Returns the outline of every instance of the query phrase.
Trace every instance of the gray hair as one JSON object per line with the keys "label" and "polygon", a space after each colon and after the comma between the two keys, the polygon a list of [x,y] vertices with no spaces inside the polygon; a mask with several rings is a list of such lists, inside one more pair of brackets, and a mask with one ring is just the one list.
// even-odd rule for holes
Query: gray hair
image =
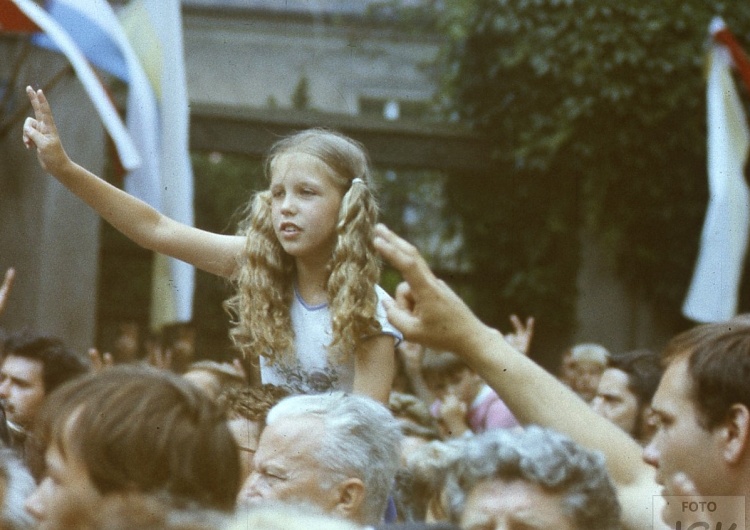
{"label": "gray hair", "polygon": [[548,491],[561,494],[563,511],[576,529],[620,530],[620,508],[615,489],[607,473],[603,457],[600,453],[589,451],[567,437],[555,431],[535,426],[530,426],[521,432],[498,429],[476,436],[466,444],[463,456],[448,472],[446,487],[450,514],[453,521],[458,522],[463,511],[467,497],[471,490],[481,482],[494,479],[507,480],[519,479],[536,484]]}
{"label": "gray hair", "polygon": [[359,478],[365,486],[365,505],[363,509],[363,517],[368,524],[378,524],[385,512],[387,501],[399,463],[399,453],[401,436],[398,424],[386,407],[370,398],[338,392],[327,394],[290,396],[271,408],[267,418],[267,425],[271,425],[283,418],[292,418],[301,416],[319,418],[324,423],[324,434],[317,457],[323,465],[342,480],[351,477]]}
{"label": "gray hair", "polygon": [[0,514],[0,525],[3,529],[14,530],[30,529],[35,527],[35,521],[25,509],[25,501],[35,488],[35,482],[30,472],[12,449],[1,447],[0,452],[0,478],[5,484],[4,498],[2,500],[2,510]]}

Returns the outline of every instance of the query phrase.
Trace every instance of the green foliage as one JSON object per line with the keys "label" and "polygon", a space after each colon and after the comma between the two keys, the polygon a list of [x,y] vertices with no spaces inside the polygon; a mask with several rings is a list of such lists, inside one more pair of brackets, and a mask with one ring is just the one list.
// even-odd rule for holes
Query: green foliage
{"label": "green foliage", "polygon": [[603,236],[623,278],[647,294],[660,308],[676,317],[692,271],[706,204],[705,101],[703,62],[710,18],[721,13],[741,42],[750,43],[750,4],[711,2],[699,0],[598,0],[448,0],[441,25],[449,41],[443,60],[447,75],[443,99],[450,102],[450,110],[491,139],[496,164],[491,177],[455,175],[450,195],[464,216],[468,249],[479,273],[502,298],[494,310],[488,305],[491,318],[506,312],[499,305],[528,307],[542,323],[549,320],[560,334],[574,327],[575,278],[578,262],[578,235],[583,227]]}
{"label": "green foliage", "polygon": [[[194,153],[192,157],[195,183],[195,223],[197,227],[211,232],[233,234],[239,221],[242,210],[249,201],[253,192],[265,188],[261,162],[234,155]],[[231,293],[231,287],[225,279],[197,270],[193,315],[199,339],[199,353],[209,357],[219,356],[227,353],[231,347],[228,334],[229,328],[229,318],[222,305]]]}

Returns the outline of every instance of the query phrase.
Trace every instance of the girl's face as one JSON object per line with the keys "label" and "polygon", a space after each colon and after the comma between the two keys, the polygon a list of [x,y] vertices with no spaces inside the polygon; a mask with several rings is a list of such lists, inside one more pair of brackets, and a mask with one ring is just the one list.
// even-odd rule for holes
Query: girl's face
{"label": "girl's face", "polygon": [[302,260],[315,265],[325,265],[329,260],[336,242],[336,226],[343,193],[342,189],[335,184],[332,172],[324,163],[315,157],[304,153],[290,153],[279,156],[272,165],[272,170],[270,190],[272,195],[272,216],[275,233],[283,249],[297,261]]}

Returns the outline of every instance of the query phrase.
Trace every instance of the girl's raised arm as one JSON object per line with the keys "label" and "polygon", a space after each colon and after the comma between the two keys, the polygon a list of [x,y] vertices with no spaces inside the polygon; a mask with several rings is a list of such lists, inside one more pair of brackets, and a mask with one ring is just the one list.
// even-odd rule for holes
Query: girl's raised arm
{"label": "girl's raised arm", "polygon": [[113,186],[74,162],[68,157],[61,143],[49,104],[41,90],[35,91],[29,86],[26,90],[36,117],[26,119],[23,130],[23,141],[28,150],[35,146],[41,167],[91,207],[110,224],[140,246],[187,262],[202,270],[221,276],[230,277],[237,265],[237,258],[243,250],[244,238],[207,232],[175,221],[163,215],[142,201]]}

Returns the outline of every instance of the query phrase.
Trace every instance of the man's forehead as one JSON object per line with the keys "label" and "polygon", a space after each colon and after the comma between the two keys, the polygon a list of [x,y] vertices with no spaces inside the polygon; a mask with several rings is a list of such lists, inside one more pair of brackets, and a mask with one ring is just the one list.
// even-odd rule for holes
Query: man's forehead
{"label": "man's forehead", "polygon": [[266,426],[262,432],[258,448],[259,453],[282,455],[291,458],[318,444],[322,435],[323,423],[319,418],[300,416],[279,418],[276,422]]}
{"label": "man's forehead", "polygon": [[677,358],[666,367],[653,398],[653,407],[657,412],[670,411],[687,404],[692,404],[691,397],[692,381],[688,369],[688,358],[686,356]]}
{"label": "man's forehead", "polygon": [[26,357],[9,354],[4,360],[0,369],[5,374],[26,378],[34,378],[40,375],[43,367],[41,361],[37,359],[26,358]]}

